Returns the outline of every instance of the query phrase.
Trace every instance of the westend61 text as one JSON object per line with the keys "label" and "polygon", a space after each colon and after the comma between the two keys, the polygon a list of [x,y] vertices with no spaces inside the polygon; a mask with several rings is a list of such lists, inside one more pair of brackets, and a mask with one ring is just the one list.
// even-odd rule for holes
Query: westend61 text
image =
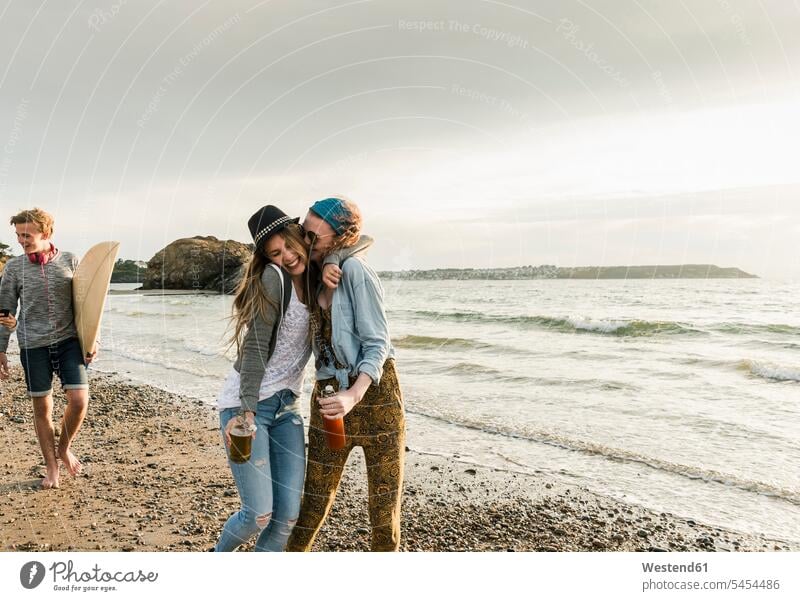
{"label": "westend61 text", "polygon": [[698,563],[680,564],[664,564],[642,563],[643,572],[647,573],[652,572],[670,572],[699,573],[701,572],[708,573],[708,563]]}
{"label": "westend61 text", "polygon": [[54,562],[50,568],[53,574],[53,582],[58,582],[59,576],[62,581],[79,583],[94,582],[102,583],[115,582],[155,582],[158,577],[158,572],[151,572],[145,573],[140,570],[136,572],[131,571],[127,572],[118,571],[114,572],[103,571],[96,563],[92,570],[79,572],[74,571],[73,566],[73,561],[65,562]]}

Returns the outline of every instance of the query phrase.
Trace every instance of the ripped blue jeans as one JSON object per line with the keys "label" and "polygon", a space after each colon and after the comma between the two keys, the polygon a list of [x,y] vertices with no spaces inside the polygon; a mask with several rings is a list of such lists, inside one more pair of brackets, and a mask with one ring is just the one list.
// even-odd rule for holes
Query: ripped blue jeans
{"label": "ripped blue jeans", "polygon": [[[258,533],[255,551],[283,551],[292,529],[298,517],[304,481],[305,461],[305,448],[303,423],[296,396],[288,388],[258,402],[255,420],[257,427],[250,460],[243,464],[229,463],[241,500],[241,509],[227,520],[215,549],[216,552],[232,551]],[[220,411],[220,426],[224,442],[224,430],[229,420],[238,414],[238,407]]]}

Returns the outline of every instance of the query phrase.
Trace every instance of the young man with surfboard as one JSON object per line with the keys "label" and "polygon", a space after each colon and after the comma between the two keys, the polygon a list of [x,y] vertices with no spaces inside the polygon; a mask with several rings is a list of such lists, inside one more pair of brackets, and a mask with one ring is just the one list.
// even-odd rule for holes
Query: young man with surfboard
{"label": "young man with surfboard", "polygon": [[[28,392],[33,401],[36,432],[46,464],[46,475],[41,485],[44,489],[59,487],[59,457],[73,477],[80,473],[82,466],[71,450],[71,445],[86,416],[89,396],[86,365],[94,359],[95,353],[83,355],[78,338],[73,308],[73,278],[79,259],[71,253],[59,251],[51,241],[54,220],[51,215],[39,208],[22,211],[12,217],[10,223],[15,226],[17,238],[25,253],[7,261],[0,284],[0,310],[10,314],[0,318],[0,375],[3,380],[9,377],[7,351],[10,334],[16,329]],[[68,401],[61,424],[61,430],[57,445],[52,420],[52,379],[54,372],[59,376]]]}

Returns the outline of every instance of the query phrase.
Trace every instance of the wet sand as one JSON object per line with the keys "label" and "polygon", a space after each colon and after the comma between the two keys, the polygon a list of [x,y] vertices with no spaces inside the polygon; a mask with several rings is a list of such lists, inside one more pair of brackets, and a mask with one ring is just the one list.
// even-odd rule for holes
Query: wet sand
{"label": "wet sand", "polygon": [[[87,419],[72,449],[85,466],[82,475],[72,479],[62,466],[60,489],[43,491],[38,486],[45,472],[33,426],[33,414],[16,357],[11,356],[12,380],[3,382],[0,397],[0,474],[0,548],[6,551],[64,550],[153,551],[204,551],[212,548],[227,517],[238,508],[238,496],[221,447],[216,411],[202,403],[118,377],[90,371],[91,399]],[[409,448],[406,458],[402,551],[749,551],[800,550],[800,546],[716,528],[668,514],[660,514],[538,477],[466,465],[452,459],[430,456]],[[369,548],[364,457],[358,450],[351,456],[332,512],[315,544],[315,551],[361,551]],[[55,397],[54,423],[58,424],[65,402],[60,390]]]}

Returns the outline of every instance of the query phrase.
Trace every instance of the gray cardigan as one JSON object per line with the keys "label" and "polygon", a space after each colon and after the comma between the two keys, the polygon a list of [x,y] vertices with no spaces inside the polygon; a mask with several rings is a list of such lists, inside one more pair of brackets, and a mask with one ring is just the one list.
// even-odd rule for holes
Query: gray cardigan
{"label": "gray cardigan", "polygon": [[[57,255],[45,265],[33,264],[25,254],[10,259],[6,264],[0,286],[0,309],[7,309],[18,318],[17,335],[20,348],[27,349],[45,347],[78,335],[74,322],[72,295],[72,278],[79,261],[73,253],[58,251]],[[0,325],[0,352],[6,352],[12,331]]]}
{"label": "gray cardigan", "polygon": [[[261,384],[270,359],[275,349],[277,337],[282,319],[291,299],[292,283],[291,276],[282,268],[280,275],[276,269],[268,266],[261,275],[261,283],[270,302],[265,315],[257,315],[249,326],[243,340],[234,368],[241,375],[239,396],[242,411],[256,412]],[[373,238],[363,235],[354,246],[341,249],[331,254],[323,260],[325,264],[341,264],[345,259],[365,251],[373,244]]]}

